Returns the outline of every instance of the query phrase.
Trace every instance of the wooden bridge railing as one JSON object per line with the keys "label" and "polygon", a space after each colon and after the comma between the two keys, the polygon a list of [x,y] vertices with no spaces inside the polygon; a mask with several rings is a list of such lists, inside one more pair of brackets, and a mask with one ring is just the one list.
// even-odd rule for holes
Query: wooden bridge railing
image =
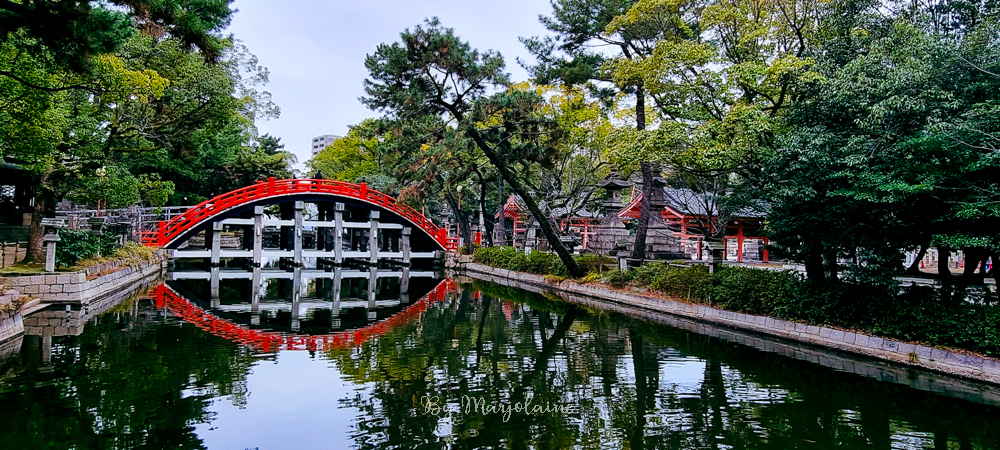
{"label": "wooden bridge railing", "polygon": [[298,194],[327,194],[356,199],[379,206],[403,218],[424,231],[446,249],[457,249],[457,242],[449,240],[446,229],[438,226],[416,210],[396,202],[396,199],[367,187],[366,183],[356,184],[333,180],[313,179],[296,179],[276,180],[270,177],[266,182],[262,182],[220,195],[195,205],[182,214],[167,222],[161,221],[156,232],[143,232],[142,237],[143,244],[151,246],[165,246],[182,234],[214,216],[238,206],[272,197],[292,196]]}

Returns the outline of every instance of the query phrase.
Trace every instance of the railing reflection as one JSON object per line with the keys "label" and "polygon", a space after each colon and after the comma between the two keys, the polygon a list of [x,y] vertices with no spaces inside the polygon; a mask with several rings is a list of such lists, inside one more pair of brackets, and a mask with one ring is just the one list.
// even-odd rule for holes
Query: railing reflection
{"label": "railing reflection", "polygon": [[[171,281],[156,288],[154,295],[157,307],[164,308],[188,322],[219,336],[266,351],[287,350],[321,350],[358,345],[395,327],[418,317],[432,304],[443,300],[448,293],[456,290],[455,283],[447,279],[430,286],[436,279],[436,273],[412,271],[406,267],[399,271],[385,271],[371,267],[366,270],[353,270],[337,267],[329,271],[295,268],[289,271],[263,270],[259,268],[242,272],[221,270],[217,267],[205,272],[175,272],[170,275]],[[327,333],[300,333],[303,321],[312,313],[312,327],[315,328],[318,311],[329,311],[328,331],[340,329],[342,312],[360,309],[366,310],[367,325],[352,330]],[[222,302],[223,280],[250,280],[250,302]],[[273,318],[286,312],[290,315],[289,333],[261,327],[262,317]],[[193,280],[208,281],[209,307],[199,306],[199,299],[189,282]],[[277,298],[268,298],[268,281],[280,283]],[[410,305],[410,293],[422,296]],[[376,321],[380,312],[392,314],[382,320]],[[291,292],[279,292],[289,284]],[[410,289],[415,277],[419,286]],[[248,325],[245,318],[248,313],[250,317]],[[394,298],[384,298],[387,293]]]}

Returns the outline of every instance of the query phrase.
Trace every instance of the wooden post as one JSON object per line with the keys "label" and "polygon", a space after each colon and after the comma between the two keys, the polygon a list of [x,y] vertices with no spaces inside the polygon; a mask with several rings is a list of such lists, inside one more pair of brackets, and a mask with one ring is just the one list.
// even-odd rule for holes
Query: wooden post
{"label": "wooden post", "polygon": [[744,232],[744,226],[742,220],[738,222],[737,243],[737,262],[743,262],[743,254]]}
{"label": "wooden post", "polygon": [[401,302],[405,304],[409,302],[409,293],[410,269],[409,265],[405,265],[402,269],[402,275],[400,285],[400,296]]}
{"label": "wooden post", "polygon": [[341,319],[339,318],[341,298],[342,276],[342,268],[339,266],[334,268],[333,293],[333,303],[331,311],[332,318],[331,323],[332,328],[335,329],[340,328],[341,323]]}
{"label": "wooden post", "polygon": [[369,261],[372,265],[377,264],[379,251],[378,244],[378,229],[380,213],[377,211],[370,211],[370,232],[368,242],[368,248],[370,257]]}
{"label": "wooden post", "polygon": [[413,230],[409,227],[404,227],[402,231],[401,237],[400,250],[402,254],[402,261],[405,267],[409,267],[411,259],[411,251],[410,238]]}
{"label": "wooden post", "polygon": [[335,223],[333,244],[335,256],[335,263],[339,265],[343,263],[343,213],[346,206],[342,203],[335,203],[335,208],[334,217]]}
{"label": "wooden post", "polygon": [[367,289],[368,305],[368,317],[369,321],[375,320],[377,317],[376,305],[375,300],[376,296],[377,268],[374,266],[369,266],[369,273]]}
{"label": "wooden post", "polygon": [[292,282],[293,286],[292,291],[291,318],[291,330],[295,332],[299,331],[300,327],[299,308],[300,308],[302,284],[301,281],[301,268],[297,266],[293,268],[293,278]]}
{"label": "wooden post", "polygon": [[220,269],[216,264],[210,268],[210,290],[211,308],[218,308],[221,306],[220,297]]}
{"label": "wooden post", "polygon": [[769,252],[767,247],[769,244],[769,239],[765,237],[763,240],[764,249],[763,252],[763,262],[768,263],[769,261]]}
{"label": "wooden post", "polygon": [[254,206],[253,246],[252,261],[254,267],[261,268],[262,260],[262,242],[263,220],[264,209],[263,206]]}
{"label": "wooden post", "polygon": [[255,266],[252,271],[251,300],[251,325],[259,325],[260,323],[259,303],[260,299],[261,283],[261,270],[260,266]]}
{"label": "wooden post", "polygon": [[301,267],[302,263],[303,237],[302,238],[303,226],[303,218],[304,202],[300,201],[296,201],[294,204],[294,219],[293,242],[293,264],[297,267]]}
{"label": "wooden post", "polygon": [[210,261],[211,267],[218,267],[221,261],[221,236],[223,228],[223,222],[212,222],[211,239],[212,237],[211,246],[211,259]]}

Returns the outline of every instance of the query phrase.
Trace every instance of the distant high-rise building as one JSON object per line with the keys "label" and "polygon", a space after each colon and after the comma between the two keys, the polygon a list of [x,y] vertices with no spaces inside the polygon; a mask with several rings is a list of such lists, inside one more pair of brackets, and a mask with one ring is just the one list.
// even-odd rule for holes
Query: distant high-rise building
{"label": "distant high-rise building", "polygon": [[322,135],[313,138],[312,141],[311,155],[314,157],[322,150],[327,146],[331,144],[337,140],[341,138],[341,136],[333,135]]}

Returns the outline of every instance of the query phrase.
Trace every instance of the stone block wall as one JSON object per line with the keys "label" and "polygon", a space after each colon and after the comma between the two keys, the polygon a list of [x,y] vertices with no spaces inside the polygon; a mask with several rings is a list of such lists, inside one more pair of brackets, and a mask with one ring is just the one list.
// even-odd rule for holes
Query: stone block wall
{"label": "stone block wall", "polygon": [[121,260],[115,260],[89,267],[78,272],[5,277],[0,281],[24,295],[39,299],[43,303],[56,303],[85,304],[89,301],[120,289],[137,281],[153,275],[165,273],[167,266],[166,252],[160,251],[157,258],[132,267]]}
{"label": "stone block wall", "polygon": [[23,319],[25,335],[50,336],[78,335],[82,333],[86,324],[93,318],[118,305],[132,297],[146,294],[152,285],[158,284],[159,274],[155,274],[139,280],[121,289],[90,301],[85,305],[77,307],[70,304],[64,308],[58,306],[50,307],[34,312]]}
{"label": "stone block wall", "polygon": [[[24,332],[23,320],[19,309],[13,311],[5,312],[0,307],[0,343],[20,335]],[[16,290],[10,289],[3,292],[0,296],[0,306],[6,305],[16,301],[22,295]]]}

